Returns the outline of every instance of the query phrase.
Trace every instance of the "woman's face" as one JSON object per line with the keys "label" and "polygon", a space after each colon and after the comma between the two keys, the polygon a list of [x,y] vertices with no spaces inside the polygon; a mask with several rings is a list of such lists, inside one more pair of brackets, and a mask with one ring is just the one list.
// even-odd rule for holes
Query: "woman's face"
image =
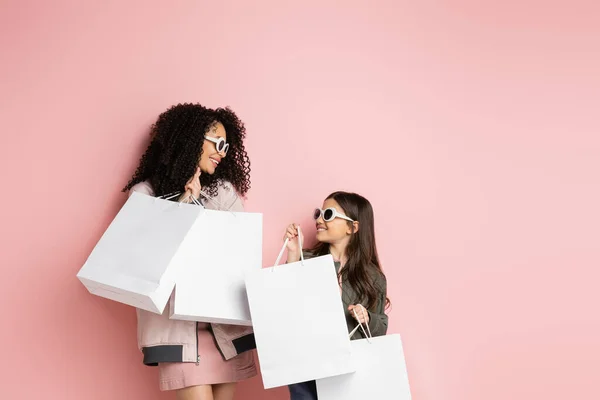
{"label": "woman's face", "polygon": [[[222,159],[226,156],[226,152],[219,152],[217,149],[217,145],[209,140],[204,139],[202,150],[202,154],[199,162],[199,166],[202,172],[211,175],[215,172]],[[226,142],[227,136],[225,128],[222,123],[216,121],[205,134],[205,136],[216,139],[223,138]]]}
{"label": "woman's face", "polygon": [[[324,221],[322,214],[316,221],[317,232],[316,237],[319,242],[332,244],[341,242],[348,239],[352,232],[352,224],[346,220],[341,218],[336,218],[328,222]],[[326,210],[328,208],[334,208],[339,214],[346,215],[345,212],[339,204],[333,199],[328,199],[323,202],[322,210]]]}

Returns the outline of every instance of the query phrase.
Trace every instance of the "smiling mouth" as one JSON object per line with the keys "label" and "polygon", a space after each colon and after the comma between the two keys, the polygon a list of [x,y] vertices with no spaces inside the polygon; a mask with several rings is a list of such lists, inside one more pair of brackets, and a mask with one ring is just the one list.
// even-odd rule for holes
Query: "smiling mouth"
{"label": "smiling mouth", "polygon": [[216,160],[212,158],[209,159],[213,162],[213,163],[215,166],[215,167],[219,165],[219,161]]}
{"label": "smiling mouth", "polygon": [[318,226],[317,228],[317,232],[319,232],[326,231],[327,229],[327,228],[322,226]]}

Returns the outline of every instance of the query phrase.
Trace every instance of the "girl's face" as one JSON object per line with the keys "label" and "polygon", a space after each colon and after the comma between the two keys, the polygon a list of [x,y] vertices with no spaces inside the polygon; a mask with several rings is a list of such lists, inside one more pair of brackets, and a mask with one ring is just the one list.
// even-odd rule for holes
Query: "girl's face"
{"label": "girl's face", "polygon": [[[317,234],[316,237],[319,242],[331,244],[340,243],[348,239],[352,233],[352,223],[344,219],[338,217],[328,222],[324,221],[322,214],[316,221]],[[322,210],[326,210],[328,208],[334,208],[338,214],[346,215],[345,212],[339,204],[333,199],[328,199],[323,202]]]}
{"label": "girl's face", "polygon": [[[202,173],[206,173],[210,175],[214,174],[219,164],[226,155],[224,151],[219,152],[217,149],[217,144],[205,138],[202,149],[202,154],[199,162],[199,166]],[[213,124],[205,134],[206,137],[217,140],[221,138],[226,141],[227,140],[227,136],[225,128],[222,123],[218,122]]]}

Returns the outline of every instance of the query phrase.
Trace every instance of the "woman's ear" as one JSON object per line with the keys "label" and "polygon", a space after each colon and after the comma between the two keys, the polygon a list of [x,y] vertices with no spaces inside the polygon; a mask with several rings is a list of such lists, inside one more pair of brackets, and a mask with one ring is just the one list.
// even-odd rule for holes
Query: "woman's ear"
{"label": "woman's ear", "polygon": [[355,222],[350,223],[347,232],[347,234],[351,234],[356,233],[359,231],[359,222],[357,221],[353,221]]}

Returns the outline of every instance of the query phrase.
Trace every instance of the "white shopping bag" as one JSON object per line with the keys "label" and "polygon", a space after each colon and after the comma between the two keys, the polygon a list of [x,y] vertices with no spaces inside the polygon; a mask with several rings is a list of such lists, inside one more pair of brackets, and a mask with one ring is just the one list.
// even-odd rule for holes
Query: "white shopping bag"
{"label": "white shopping bag", "polygon": [[352,351],[352,357],[357,371],[352,374],[316,380],[318,400],[359,400],[370,399],[411,400],[411,396],[406,365],[400,335],[395,334],[351,341]]}
{"label": "white shopping bag", "polygon": [[180,248],[180,252],[185,252],[187,265],[177,274],[175,290],[170,305],[170,318],[184,320],[252,326],[244,278],[247,272],[260,270],[262,266],[262,214],[254,213],[204,210],[198,224],[194,225],[188,234],[188,239]]}
{"label": "white shopping bag", "polygon": [[177,253],[179,248],[200,215],[204,212],[204,208],[197,205],[178,203],[134,192],[121,209],[95,247],[77,276],[90,293],[155,313],[162,313],[173,291],[177,266],[185,264],[184,254]]}
{"label": "white shopping bag", "polygon": [[263,382],[265,389],[322,378],[350,373],[355,370],[352,362],[349,339],[335,266],[331,255],[324,256],[285,265],[277,266],[286,245],[287,240],[274,266],[250,273],[246,277],[246,286]]}

